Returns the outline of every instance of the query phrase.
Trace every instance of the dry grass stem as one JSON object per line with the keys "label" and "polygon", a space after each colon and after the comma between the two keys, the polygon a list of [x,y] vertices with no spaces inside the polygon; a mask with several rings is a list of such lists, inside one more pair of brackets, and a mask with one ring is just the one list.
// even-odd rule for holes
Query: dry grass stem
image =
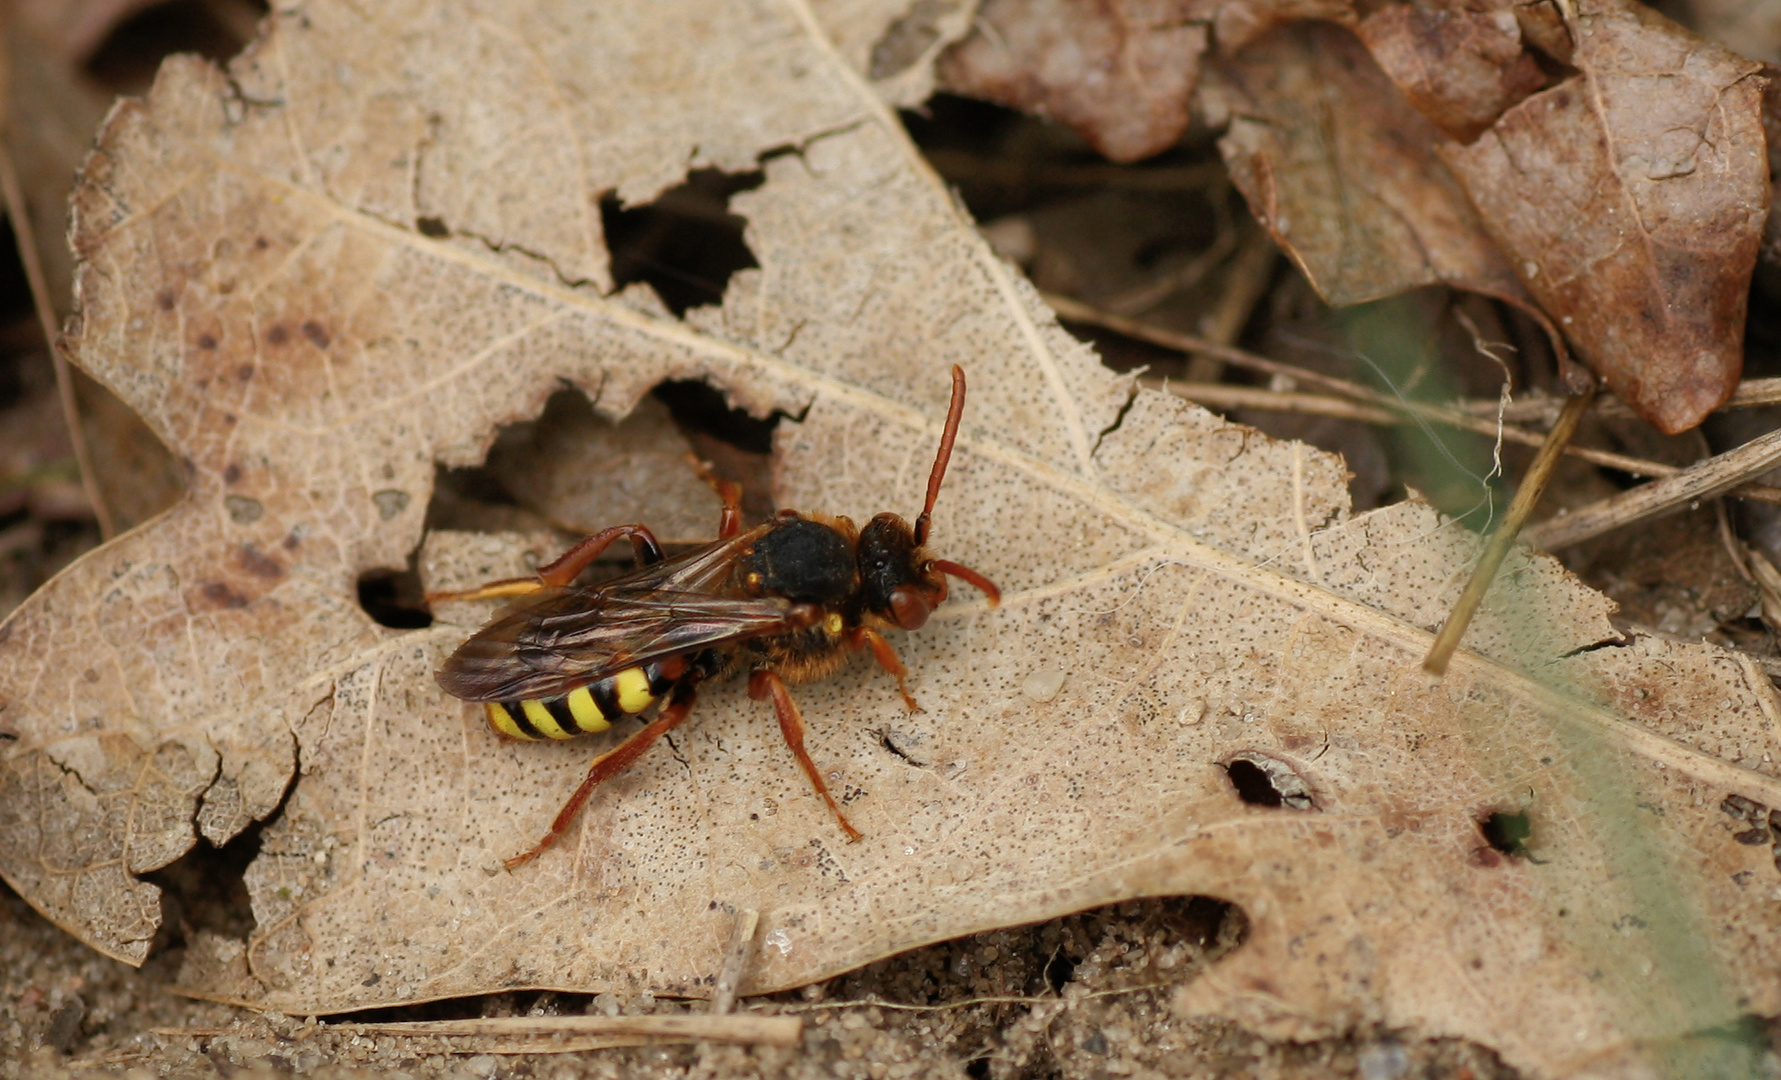
{"label": "dry grass stem", "polygon": [[[1218,344],[1229,345],[1236,341],[1270,283],[1278,252],[1269,236],[1260,228],[1251,224],[1227,275],[1224,289],[1215,308],[1203,322],[1205,339]],[[1223,363],[1220,358],[1198,353],[1189,363],[1186,374],[1190,381],[1215,382],[1222,373]]]}
{"label": "dry grass stem", "polygon": [[[326,1031],[369,1037],[479,1037],[529,1040],[525,1052],[544,1052],[581,1047],[543,1043],[544,1039],[587,1038],[628,1040],[601,1044],[610,1046],[703,1040],[729,1043],[796,1046],[800,1039],[804,1020],[798,1016],[689,1014],[677,1015],[497,1017],[415,1022],[326,1024]],[[155,1034],[171,1037],[212,1037],[226,1033],[226,1028],[151,1028]]]}
{"label": "dry grass stem", "polygon": [[1500,526],[1487,541],[1478,563],[1464,590],[1437,635],[1423,663],[1424,670],[1437,676],[1444,675],[1450,660],[1509,550],[1545,489],[1564,449],[1595,396],[1593,392],[1570,399],[1520,484]]}
{"label": "dry grass stem", "polygon": [[[1494,421],[1498,402],[1489,402],[1490,419],[1461,409],[1403,400],[1337,377],[1323,375],[1201,337],[1168,330],[1104,311],[1064,296],[1045,294],[1045,299],[1062,319],[1109,329],[1127,336],[1181,352],[1211,356],[1235,366],[1292,379],[1387,410],[1532,447],[1544,447],[1547,438],[1540,433]],[[1566,445],[1563,453],[1590,463],[1649,478],[1673,477],[1689,469],[1606,451]],[[1781,488],[1745,482],[1717,493],[1781,505]],[[1205,404],[1215,404],[1210,398],[1197,396],[1206,383],[1191,381],[1186,384],[1145,379],[1144,384]],[[1282,411],[1316,411],[1282,399],[1257,397],[1247,407],[1270,408],[1269,400],[1290,405]],[[1212,393],[1222,394],[1235,388],[1221,387]],[[1466,406],[1482,408],[1483,402]],[[1515,412],[1513,404],[1505,415]]]}
{"label": "dry grass stem", "polygon": [[1627,525],[1677,510],[1689,504],[1730,492],[1751,477],[1764,473],[1781,461],[1781,430],[1769,432],[1727,452],[1689,466],[1674,475],[1658,479],[1560,517],[1551,518],[1528,530],[1529,543],[1540,550],[1556,550]]}

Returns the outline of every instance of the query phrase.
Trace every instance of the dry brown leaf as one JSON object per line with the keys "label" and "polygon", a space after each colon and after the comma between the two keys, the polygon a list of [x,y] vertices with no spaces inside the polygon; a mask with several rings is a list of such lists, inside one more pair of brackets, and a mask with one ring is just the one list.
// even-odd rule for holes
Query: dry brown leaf
{"label": "dry brown leaf", "polygon": [[[1231,124],[1220,146],[1249,204],[1332,304],[1351,304],[1437,281],[1503,298],[1551,321],[1619,396],[1663,432],[1687,430],[1728,397],[1741,372],[1744,306],[1770,200],[1760,119],[1761,66],[1706,43],[1631,0],[1593,0],[1559,12],[1554,5],[1382,6],[1355,25],[1377,63],[1329,23],[1271,30],[1294,17],[1355,24],[1351,8],[1330,2],[1092,4],[1082,0],[990,0],[979,17],[985,26],[947,55],[942,70],[946,86],[1061,119],[1110,156],[1124,161],[1159,152],[1181,133],[1211,24],[1220,60],[1197,90],[1210,121]],[[1551,87],[1536,53],[1577,73]]]}
{"label": "dry brown leaf", "polygon": [[[1515,560],[1444,684],[1430,685],[1416,666],[1475,546],[1419,503],[1350,517],[1340,461],[1221,420],[1106,373],[976,235],[885,108],[796,5],[643,1],[484,14],[476,6],[312,4],[273,16],[270,34],[225,75],[194,59],[170,60],[149,99],[114,112],[78,196],[79,360],[138,407],[191,464],[191,491],[169,515],[83,558],[0,628],[0,872],[37,907],[106,953],[140,961],[155,926],[156,890],[135,877],[284,804],[246,875],[258,927],[248,943],[201,937],[188,986],[293,1013],[326,1012],[523,986],[699,995],[720,966],[734,907],[763,913],[752,992],[803,984],[917,944],[1135,896],[1202,892],[1242,904],[1250,938],[1178,1003],[1294,1037],[1372,1024],[1477,1040],[1532,1076],[1565,1076],[1741,1014],[1781,1012],[1773,853],[1732,841],[1725,795],[1777,807],[1775,692],[1757,669],[1709,647],[1640,640],[1609,649],[1608,605],[1544,558]],[[790,762],[766,713],[735,684],[709,688],[684,736],[599,792],[566,842],[514,875],[497,863],[533,841],[597,747],[503,743],[431,673],[483,613],[460,605],[426,631],[387,631],[354,603],[361,571],[403,565],[418,546],[435,466],[475,463],[499,424],[532,415],[565,379],[615,418],[662,378],[707,377],[749,408],[805,416],[780,434],[778,502],[856,515],[916,509],[955,361],[969,368],[973,391],[935,526],[936,544],[1005,588],[999,611],[965,595],[900,645],[927,713],[906,715],[884,677],[862,665],[798,693],[820,761],[867,839],[847,846]],[[723,302],[675,320],[635,289],[608,296],[597,200],[608,189],[642,201],[704,165],[767,174],[733,202],[759,266],[733,278]],[[519,567],[519,538],[442,535],[422,558],[435,587]],[[1242,756],[1299,783],[1313,810],[1245,805],[1223,766]],[[1498,855],[1479,831],[1487,813],[1528,811],[1536,859]]]}
{"label": "dry brown leaf", "polygon": [[1378,64],[1414,108],[1449,137],[1465,143],[1485,131],[1509,107],[1545,85],[1546,79],[1532,53],[1523,48],[1522,33],[1514,11],[1507,6],[1491,12],[1398,5],[1381,8],[1361,21],[1356,30]]}
{"label": "dry brown leaf", "polygon": [[974,33],[943,56],[937,74],[947,90],[998,102],[1059,121],[1078,130],[1101,153],[1113,161],[1134,161],[1153,156],[1174,144],[1188,124],[1190,95],[1199,75],[1199,59],[1208,42],[1208,25],[1191,17],[1201,5],[1193,0],[986,0],[978,13]]}
{"label": "dry brown leaf", "polygon": [[1219,146],[1234,180],[1261,222],[1330,303],[1342,306],[1381,298],[1427,284],[1445,283],[1526,303],[1511,269],[1485,234],[1475,211],[1435,153],[1436,131],[1395,89],[1352,33],[1327,23],[1300,23],[1273,31],[1232,58],[1221,57],[1201,90],[1203,106],[1214,121],[1229,124]]}
{"label": "dry brown leaf", "polygon": [[1759,65],[1703,41],[1639,4],[1618,0],[1585,0],[1574,5],[1574,77],[1521,101],[1471,145],[1445,145],[1441,152],[1524,284],[1613,391],[1660,430],[1671,433],[1691,428],[1731,395],[1742,372],[1746,299],[1769,202],[1768,172],[1760,114],[1763,86]]}

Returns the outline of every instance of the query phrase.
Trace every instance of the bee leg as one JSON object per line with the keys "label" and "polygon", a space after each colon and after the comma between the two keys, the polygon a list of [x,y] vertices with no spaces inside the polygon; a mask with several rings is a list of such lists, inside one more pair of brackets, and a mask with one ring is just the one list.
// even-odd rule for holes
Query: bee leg
{"label": "bee leg", "polygon": [[661,736],[685,720],[692,710],[696,696],[694,681],[683,680],[675,689],[672,698],[655,720],[613,749],[595,759],[586,777],[555,818],[548,833],[530,850],[504,861],[504,866],[511,871],[537,857],[553,845],[570,827],[595,788],[603,781],[625,770]]}
{"label": "bee leg", "polygon": [[757,700],[770,698],[776,710],[783,737],[815,790],[827,804],[851,843],[861,839],[862,834],[851,825],[837,802],[832,796],[804,745],[805,728],[799,711],[779,674],[771,669],[759,669],[751,674],[748,687],[750,696]]}
{"label": "bee leg", "polygon": [[742,524],[741,509],[742,489],[740,485],[718,475],[711,464],[695,457],[693,463],[699,477],[712,487],[723,503],[717,539],[729,539],[741,531]]}
{"label": "bee leg", "polygon": [[855,652],[870,647],[878,664],[897,680],[899,690],[908,710],[912,712],[924,712],[907,689],[906,680],[907,671],[891,644],[873,628],[860,626],[849,632],[848,643]]}
{"label": "bee leg", "polygon": [[543,588],[568,586],[596,558],[617,539],[630,537],[641,565],[649,565],[662,560],[664,556],[659,543],[647,527],[640,525],[621,525],[606,529],[582,540],[553,562],[540,569],[535,577],[507,579],[491,582],[470,590],[430,592],[425,595],[426,602],[463,601],[527,595]]}
{"label": "bee leg", "polygon": [[618,539],[629,538],[633,544],[639,564],[647,566],[661,561],[664,557],[660,544],[647,527],[639,524],[612,526],[577,543],[555,561],[539,569],[538,580],[545,586],[562,587],[568,585],[609,546]]}

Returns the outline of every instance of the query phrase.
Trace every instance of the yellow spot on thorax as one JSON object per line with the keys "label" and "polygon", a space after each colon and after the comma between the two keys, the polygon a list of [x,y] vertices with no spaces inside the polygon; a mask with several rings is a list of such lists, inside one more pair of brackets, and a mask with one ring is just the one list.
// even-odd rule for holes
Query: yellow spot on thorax
{"label": "yellow spot on thorax", "polygon": [[841,615],[837,613],[831,613],[826,616],[823,627],[829,636],[836,637],[840,635],[844,627],[844,621]]}
{"label": "yellow spot on thorax", "polygon": [[613,680],[620,709],[629,714],[641,713],[653,700],[647,677],[641,668],[629,668],[614,675]]}

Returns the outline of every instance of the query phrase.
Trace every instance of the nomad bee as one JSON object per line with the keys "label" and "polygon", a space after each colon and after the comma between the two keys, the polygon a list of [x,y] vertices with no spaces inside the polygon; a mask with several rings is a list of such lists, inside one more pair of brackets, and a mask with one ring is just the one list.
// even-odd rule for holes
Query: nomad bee
{"label": "nomad bee", "polygon": [[[905,682],[906,670],[882,630],[918,630],[948,594],[948,576],[967,582],[998,604],[1000,591],[985,576],[956,563],[931,557],[926,547],[932,513],[959,427],[966,392],[963,371],[954,366],[951,401],[922,510],[912,527],[894,513],[881,513],[860,529],[850,519],[785,510],[764,524],[743,530],[739,487],[702,470],[724,501],[717,541],[668,559],[645,525],[618,525],[588,536],[532,578],[499,582],[441,598],[524,597],[461,646],[436,675],[440,686],[456,698],[482,704],[493,729],[515,739],[565,739],[606,730],[613,722],[665,701],[656,718],[595,762],[537,846],[505,862],[510,870],[538,856],[566,831],[598,783],[625,770],[660,737],[689,717],[699,683],[747,669],[750,696],[773,703],[784,739],[807,777],[851,841],[859,839],[804,747],[804,723],[786,685],[825,678],[842,666],[850,653],[870,649],[878,664],[896,679],[907,708],[919,709]],[[631,541],[640,567],[592,587],[574,587],[573,580],[608,547],[621,538]]]}

